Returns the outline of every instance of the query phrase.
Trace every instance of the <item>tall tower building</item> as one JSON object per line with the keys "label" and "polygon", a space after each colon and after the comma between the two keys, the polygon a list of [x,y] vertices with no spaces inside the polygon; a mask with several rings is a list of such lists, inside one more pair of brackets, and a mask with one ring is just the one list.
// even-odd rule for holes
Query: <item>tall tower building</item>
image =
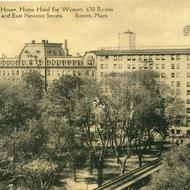
{"label": "tall tower building", "polygon": [[127,32],[121,33],[118,34],[118,45],[119,49],[121,49],[132,50],[136,48],[136,34],[129,30]]}

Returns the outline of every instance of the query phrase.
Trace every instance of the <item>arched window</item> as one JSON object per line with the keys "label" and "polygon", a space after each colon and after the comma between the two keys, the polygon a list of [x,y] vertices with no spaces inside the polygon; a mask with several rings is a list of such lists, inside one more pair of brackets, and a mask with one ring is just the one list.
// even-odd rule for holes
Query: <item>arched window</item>
{"label": "arched window", "polygon": [[90,66],[94,66],[95,62],[95,59],[93,57],[89,57],[87,60],[87,64]]}

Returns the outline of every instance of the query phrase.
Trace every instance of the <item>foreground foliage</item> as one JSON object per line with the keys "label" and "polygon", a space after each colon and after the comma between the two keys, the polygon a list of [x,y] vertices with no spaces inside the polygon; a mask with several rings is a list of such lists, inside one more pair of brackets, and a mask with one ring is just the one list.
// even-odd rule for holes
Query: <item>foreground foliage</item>
{"label": "foreground foliage", "polygon": [[153,175],[153,180],[152,178],[151,184],[149,188],[151,190],[189,190],[190,188],[190,182],[189,184],[190,178],[190,152],[189,148],[184,147],[179,149],[176,148],[171,151],[167,156],[164,161],[164,166],[158,174]]}

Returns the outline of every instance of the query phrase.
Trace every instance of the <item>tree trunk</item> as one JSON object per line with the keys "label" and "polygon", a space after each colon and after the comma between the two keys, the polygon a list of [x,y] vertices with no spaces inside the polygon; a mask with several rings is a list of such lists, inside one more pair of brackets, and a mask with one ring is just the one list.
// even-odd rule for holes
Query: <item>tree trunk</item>
{"label": "tree trunk", "polygon": [[123,176],[125,173],[125,168],[126,168],[124,163],[122,164],[121,165],[121,175]]}
{"label": "tree trunk", "polygon": [[103,167],[104,165],[103,160],[101,160],[99,161],[98,159],[97,164],[97,169],[98,179],[97,180],[98,186],[101,186],[103,183]]}
{"label": "tree trunk", "polygon": [[90,166],[89,171],[90,175],[93,175],[93,171],[94,167],[93,166],[94,162],[93,155],[94,154],[90,153]]}
{"label": "tree trunk", "polygon": [[74,158],[73,163],[73,179],[76,183],[77,180],[76,171],[76,162]]}
{"label": "tree trunk", "polygon": [[142,165],[142,152],[140,150],[138,154],[139,163],[139,167],[143,166]]}

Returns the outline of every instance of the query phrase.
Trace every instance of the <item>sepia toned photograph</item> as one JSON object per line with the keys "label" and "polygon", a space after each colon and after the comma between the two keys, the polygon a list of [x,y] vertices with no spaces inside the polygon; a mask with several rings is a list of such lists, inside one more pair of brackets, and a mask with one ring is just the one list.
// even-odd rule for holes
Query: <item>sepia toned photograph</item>
{"label": "sepia toned photograph", "polygon": [[44,1],[32,0],[14,1],[0,1],[0,190],[190,190],[190,2],[186,0],[112,0]]}

